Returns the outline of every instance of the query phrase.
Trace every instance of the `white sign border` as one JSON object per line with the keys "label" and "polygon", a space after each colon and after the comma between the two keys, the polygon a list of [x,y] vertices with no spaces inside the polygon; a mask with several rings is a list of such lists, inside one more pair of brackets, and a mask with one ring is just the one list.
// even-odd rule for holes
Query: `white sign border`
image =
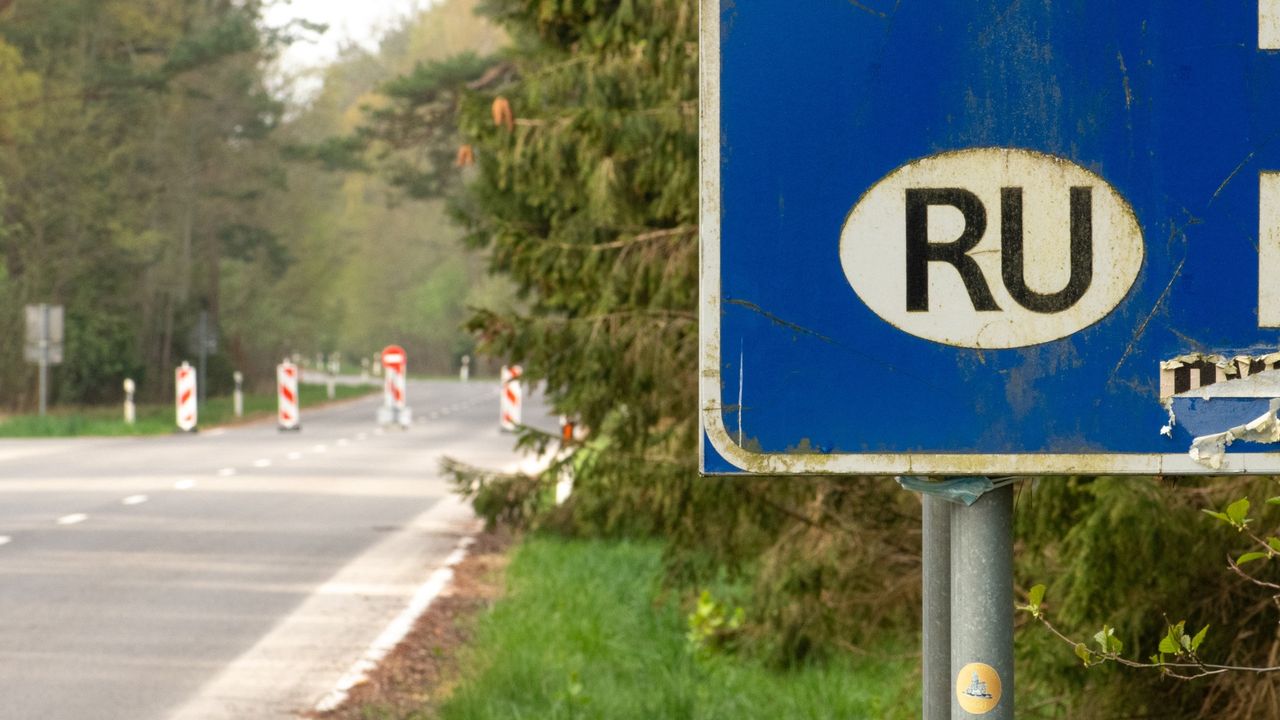
{"label": "white sign border", "polygon": [[[1260,474],[1280,473],[1280,453],[1225,453],[1220,468],[1211,468],[1194,461],[1187,453],[1025,454],[758,453],[742,447],[733,438],[724,423],[722,389],[720,245],[721,241],[721,141],[720,132],[721,102],[720,91],[721,55],[720,0],[700,0],[700,202],[699,423],[703,434],[723,458],[746,474],[765,475],[841,474],[846,475],[1160,475],[1164,474],[1197,475]],[[700,468],[706,468],[705,443],[699,442]]]}

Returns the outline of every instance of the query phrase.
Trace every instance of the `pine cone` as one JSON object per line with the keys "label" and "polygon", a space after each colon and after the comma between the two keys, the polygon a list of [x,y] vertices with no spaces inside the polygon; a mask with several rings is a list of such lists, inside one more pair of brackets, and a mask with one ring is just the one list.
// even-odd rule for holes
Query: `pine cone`
{"label": "pine cone", "polygon": [[511,104],[505,97],[498,96],[494,101],[492,107],[492,115],[495,126],[505,127],[508,132],[514,131],[514,116]]}

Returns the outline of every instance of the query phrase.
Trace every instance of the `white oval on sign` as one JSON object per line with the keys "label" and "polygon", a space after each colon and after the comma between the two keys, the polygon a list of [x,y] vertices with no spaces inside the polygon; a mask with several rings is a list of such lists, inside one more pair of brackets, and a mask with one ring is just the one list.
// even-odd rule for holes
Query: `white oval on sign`
{"label": "white oval on sign", "polygon": [[1128,202],[1103,178],[1067,160],[1021,149],[983,148],[944,153],[915,161],[894,171],[868,190],[851,212],[842,231],[839,250],[843,269],[856,294],[882,319],[912,335],[952,346],[995,349],[1023,347],[1060,339],[1085,328],[1106,316],[1121,302],[1137,278],[1144,258],[1142,230]]}

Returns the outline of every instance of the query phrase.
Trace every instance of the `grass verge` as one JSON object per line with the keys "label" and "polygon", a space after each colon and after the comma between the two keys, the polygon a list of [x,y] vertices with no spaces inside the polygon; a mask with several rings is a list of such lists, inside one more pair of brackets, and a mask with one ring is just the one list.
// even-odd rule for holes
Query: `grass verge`
{"label": "grass verge", "polygon": [[[866,718],[876,720],[919,717],[916,660],[898,656],[854,658],[777,673],[755,662],[731,656],[696,657],[687,647],[685,618],[680,609],[659,598],[660,548],[652,544],[571,541],[535,536],[519,546],[507,571],[507,595],[476,623],[473,643],[461,653],[458,671],[462,680],[440,707],[425,709],[407,718],[453,720],[509,720],[523,718],[546,720],[712,720]],[[366,718],[390,717],[367,705],[361,715]]]}
{"label": "grass verge", "polygon": [[[150,404],[137,406],[137,421],[133,426],[124,423],[122,406],[100,407],[54,408],[45,416],[31,415],[10,416],[0,421],[0,438],[96,436],[126,436],[168,434],[176,431],[174,407],[170,404]],[[277,401],[274,394],[246,394],[244,400],[244,418],[234,418],[231,396],[209,398],[199,409],[199,427],[205,428],[237,421],[249,420],[274,415]],[[326,388],[322,385],[303,384],[299,387],[300,403],[305,418],[306,409],[328,401]],[[359,397],[378,390],[378,386],[336,386],[335,391],[337,400]]]}

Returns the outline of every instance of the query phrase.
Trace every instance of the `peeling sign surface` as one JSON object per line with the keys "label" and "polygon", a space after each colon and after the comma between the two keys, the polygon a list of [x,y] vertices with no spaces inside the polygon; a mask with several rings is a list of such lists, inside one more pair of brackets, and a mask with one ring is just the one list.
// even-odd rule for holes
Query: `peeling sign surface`
{"label": "peeling sign surface", "polygon": [[703,0],[701,405],[705,472],[803,473],[808,472],[957,474],[1280,472],[1273,401],[1280,392],[1254,364],[1280,351],[1280,56],[1280,11],[1274,2],[1014,3],[983,0],[942,4],[871,0],[851,3]]}

